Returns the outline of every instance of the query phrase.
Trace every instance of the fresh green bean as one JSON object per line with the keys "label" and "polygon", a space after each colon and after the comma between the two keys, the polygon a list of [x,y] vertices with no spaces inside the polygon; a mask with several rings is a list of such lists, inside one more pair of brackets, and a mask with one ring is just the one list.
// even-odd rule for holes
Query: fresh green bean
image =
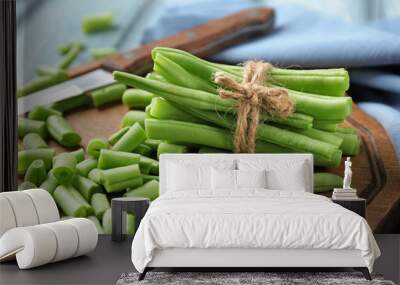
{"label": "fresh green bean", "polygon": [[108,149],[109,145],[108,140],[104,138],[94,138],[89,141],[87,147],[87,152],[90,156],[94,158],[98,158],[102,149]]}
{"label": "fresh green bean", "polygon": [[36,73],[40,76],[46,76],[58,74],[58,73],[63,72],[63,70],[57,67],[50,66],[46,65],[40,65],[35,69]]}
{"label": "fresh green bean", "polygon": [[159,74],[155,72],[151,72],[147,74],[146,77],[147,78],[152,80],[163,81],[161,82],[166,82],[168,81]]}
{"label": "fresh green bean", "polygon": [[158,175],[159,171],[159,163],[157,160],[141,155],[139,164],[142,174],[146,174],[150,173]]}
{"label": "fresh green bean", "polygon": [[35,106],[29,113],[28,118],[33,120],[46,121],[49,116],[54,115],[62,116],[62,112],[59,111],[53,108],[46,106]]}
{"label": "fresh green bean", "polygon": [[53,115],[47,118],[47,127],[50,134],[57,142],[64,146],[69,147],[73,147],[78,145],[81,141],[81,136],[76,132],[72,128],[66,120],[59,116]]}
{"label": "fresh green bean", "polygon": [[152,180],[135,189],[131,190],[130,190],[123,195],[125,197],[144,197],[149,199],[152,201],[157,198],[158,198],[159,194],[159,184],[157,180]]}
{"label": "fresh green bean", "polygon": [[139,145],[144,142],[146,138],[146,134],[142,127],[141,127],[139,123],[134,123],[130,128],[117,142],[115,145],[113,145],[111,149],[117,151],[131,152],[132,151]]}
{"label": "fresh green bean", "polygon": [[129,188],[134,188],[139,186],[143,184],[143,178],[140,176],[135,178],[119,181],[111,183],[106,182],[104,185],[105,188],[108,193],[117,192],[123,191]]}
{"label": "fresh green bean", "polygon": [[116,151],[104,149],[100,150],[100,154],[98,162],[98,168],[101,169],[108,169],[137,164],[139,163],[140,159],[140,155],[133,153],[129,153],[120,151]]}
{"label": "fresh green bean", "polygon": [[111,234],[112,232],[112,215],[111,208],[105,211],[102,218],[102,226],[105,234]]}
{"label": "fresh green bean", "polygon": [[86,48],[85,47],[85,44],[82,42],[68,42],[58,47],[58,50],[61,55],[64,55],[68,53],[73,46],[77,45],[81,45],[82,49]]}
{"label": "fresh green bean", "polygon": [[314,193],[317,193],[329,191],[333,190],[334,188],[338,188],[342,186],[343,181],[342,177],[339,176],[331,173],[314,173]]}
{"label": "fresh green bean", "polygon": [[108,209],[110,209],[110,204],[108,200],[106,195],[102,193],[94,193],[91,199],[91,204],[94,209],[95,214],[98,219],[101,220],[105,211]]}
{"label": "fresh green bean", "polygon": [[340,147],[343,152],[344,155],[356,155],[359,153],[360,149],[361,143],[360,139],[357,134],[345,133],[339,132],[333,133],[338,137],[343,139],[343,142]]}
{"label": "fresh green bean", "polygon": [[120,130],[113,134],[108,138],[108,141],[110,145],[114,145],[129,129],[130,127],[126,126],[128,127],[124,127],[120,129]]}
{"label": "fresh green bean", "polygon": [[91,99],[87,96],[83,94],[84,95],[80,95],[66,99],[53,103],[50,106],[55,109],[62,112],[66,112],[71,110],[75,110],[82,107],[90,106],[92,103]]}
{"label": "fresh green bean", "polygon": [[333,145],[337,147],[341,146],[343,142],[343,139],[337,136],[333,133],[313,128],[312,128],[305,130],[300,130],[296,129],[292,128],[294,129],[290,129],[291,131],[302,134],[308,137],[325,142]]}
{"label": "fresh green bean", "polygon": [[54,191],[59,184],[57,179],[54,176],[51,170],[50,172],[49,170],[46,180],[44,180],[40,186],[41,189],[45,189],[47,191],[51,194],[53,194]]}
{"label": "fresh green bean", "polygon": [[20,191],[32,189],[36,189],[37,187],[36,185],[29,181],[25,181],[23,182],[18,186],[18,190]]}
{"label": "fresh green bean", "polygon": [[168,153],[186,153],[188,152],[188,148],[186,146],[162,142],[162,143],[159,144],[157,152],[157,158],[159,159],[161,154]]}
{"label": "fresh green bean", "polygon": [[144,126],[144,121],[146,118],[146,113],[142,111],[138,111],[134,110],[135,111],[128,111],[123,117],[121,121],[121,126],[124,127],[131,126],[135,124],[135,123],[139,123],[143,128]]}
{"label": "fresh green bean", "polygon": [[152,98],[151,104],[150,115],[155,118],[160,119],[168,119],[173,120],[190,122],[197,123],[205,123],[205,121],[194,116],[189,113],[182,110],[172,104],[165,99],[158,97]]}
{"label": "fresh green bean", "polygon": [[97,184],[91,180],[85,177],[76,174],[72,180],[72,186],[74,186],[86,200],[87,201],[91,201],[91,198],[94,193],[99,193],[102,191],[101,186]]}
{"label": "fresh green bean", "polygon": [[19,175],[24,175],[30,164],[35,160],[41,160],[44,162],[46,170],[48,170],[52,167],[52,163],[55,152],[55,150],[53,149],[28,149],[30,150],[26,150],[20,151],[18,152],[18,156],[17,171]]}
{"label": "fresh green bean", "polygon": [[59,73],[51,75],[44,76],[34,79],[26,84],[25,86],[18,88],[17,93],[17,97],[22,97],[49,87],[55,85],[64,81],[68,79],[67,73],[63,72],[59,72]]}
{"label": "fresh green bean", "polygon": [[77,57],[84,47],[81,44],[77,43],[78,44],[73,44],[66,54],[63,57],[57,65],[58,68],[62,69],[66,69],[70,67],[70,66]]}
{"label": "fresh green bean", "polygon": [[84,152],[83,148],[80,148],[76,150],[69,153],[75,156],[77,163],[78,163],[82,162],[85,158],[84,156]]}
{"label": "fresh green bean", "polygon": [[[282,69],[274,67],[271,71],[271,77],[267,79],[278,85],[291,89],[309,93],[316,93],[331,96],[342,96],[349,87],[349,79],[348,72],[343,69],[331,69],[309,70],[298,70]],[[195,75],[206,80],[210,80],[216,71],[224,71],[237,77],[242,79],[243,67],[239,66],[234,66],[212,63],[196,57],[184,51],[180,50],[162,47],[157,47],[152,50],[153,60],[161,54],[177,64],[178,64]]]}
{"label": "fresh green bean", "polygon": [[121,100],[122,96],[126,89],[126,86],[123,84],[113,84],[106,87],[101,88],[91,92],[91,96],[95,107],[100,107],[106,104],[112,103]]}
{"label": "fresh green bean", "polygon": [[156,180],[159,181],[159,176],[154,175],[150,175],[142,174],[143,182],[146,183],[152,180]]}
{"label": "fresh green bean", "polygon": [[139,145],[133,150],[133,152],[146,156],[151,156],[153,152],[153,149],[147,145],[143,143]]}
{"label": "fresh green bean", "polygon": [[89,172],[93,169],[97,167],[98,162],[97,159],[92,158],[88,158],[88,159],[82,161],[77,164],[76,167],[77,174],[84,177],[88,177]]}
{"label": "fresh green bean", "polygon": [[89,216],[88,219],[92,221],[94,224],[97,230],[98,234],[104,234],[104,230],[97,217],[95,216]]}
{"label": "fresh green bean", "polygon": [[34,160],[29,166],[26,172],[24,177],[24,181],[27,181],[32,183],[36,185],[40,185],[43,181],[45,181],[47,177],[47,173],[46,171],[44,162],[41,160]]}
{"label": "fresh green bean", "polygon": [[154,150],[156,151],[158,149],[158,145],[163,141],[161,140],[156,140],[150,139],[146,139],[143,144],[144,144],[150,147]]}
{"label": "fresh green bean", "polygon": [[69,191],[76,200],[85,207],[87,216],[92,215],[94,214],[94,210],[93,208],[85,199],[79,192],[77,189],[76,189],[71,185],[69,185],[68,188]]}
{"label": "fresh green bean", "polygon": [[139,177],[141,175],[139,167],[136,163],[131,165],[103,170],[100,173],[101,181],[103,181],[105,185],[106,183],[110,184],[118,182],[135,178]]}
{"label": "fresh green bean", "polygon": [[122,101],[124,105],[128,106],[130,108],[139,109],[143,109],[150,104],[152,99],[155,95],[146,91],[138,89],[127,89],[124,93],[122,97]]}
{"label": "fresh green bean", "polygon": [[97,168],[95,168],[91,170],[88,175],[88,178],[94,182],[98,184],[102,184],[101,175],[101,170]]}
{"label": "fresh green bean", "polygon": [[154,71],[159,74],[169,82],[179,86],[183,86],[188,88],[206,91],[212,93],[216,93],[218,87],[209,80],[205,80],[199,77],[192,74],[178,64],[171,60],[161,54],[156,54],[153,59],[154,63]]}
{"label": "fresh green bean", "polygon": [[117,49],[113,48],[91,48],[90,51],[91,57],[94,59],[100,59],[115,55],[117,54]]}
{"label": "fresh green bean", "polygon": [[75,217],[86,217],[87,215],[87,207],[75,198],[71,192],[69,191],[68,186],[60,185],[55,190],[53,194],[53,197],[59,207],[60,207],[64,214]]}
{"label": "fresh green bean", "polygon": [[62,153],[54,157],[53,162],[53,170],[52,170],[54,177],[58,180],[59,184],[66,185],[70,183],[73,177],[76,172],[76,167],[77,163],[76,159],[74,155],[70,153]]}
{"label": "fresh green bean", "polygon": [[39,134],[42,138],[46,138],[47,134],[46,123],[42,121],[27,119],[28,118],[19,117],[18,120],[18,125],[17,132],[19,137],[22,137],[29,133],[35,133]]}
{"label": "fresh green bean", "polygon": [[[124,72],[116,71],[113,74],[115,80],[130,86],[146,90],[170,101],[188,107],[195,107],[199,109],[229,112],[235,112],[239,101],[232,99],[224,99],[212,93],[183,87],[168,83],[148,79]],[[351,112],[352,102],[351,97],[331,97],[320,95],[304,93],[292,90],[288,90],[288,94],[296,103],[296,111],[321,119],[343,119]]]}
{"label": "fresh green bean", "polygon": [[104,13],[93,15],[85,16],[82,21],[81,25],[82,29],[83,32],[87,34],[103,31],[108,30],[113,28],[113,16],[111,12],[104,12]]}
{"label": "fresh green bean", "polygon": [[327,123],[323,121],[315,121],[313,122],[313,126],[316,130],[317,129],[329,132],[336,132],[338,125],[337,123]]}
{"label": "fresh green bean", "polygon": [[39,134],[35,133],[27,133],[29,134],[25,135],[22,142],[24,150],[25,149],[31,149],[44,148],[48,148],[48,146],[47,144]]}

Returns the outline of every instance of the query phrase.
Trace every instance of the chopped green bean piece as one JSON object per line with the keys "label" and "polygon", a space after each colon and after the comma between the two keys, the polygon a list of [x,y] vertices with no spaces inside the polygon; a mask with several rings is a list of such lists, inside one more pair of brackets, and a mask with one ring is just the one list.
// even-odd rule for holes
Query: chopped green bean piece
{"label": "chopped green bean piece", "polygon": [[84,156],[84,152],[83,148],[80,148],[74,151],[70,152],[70,154],[74,155],[77,161],[77,163],[78,163],[82,162],[85,158]]}
{"label": "chopped green bean piece", "polygon": [[186,153],[188,152],[188,148],[186,146],[162,142],[162,143],[159,144],[157,152],[157,158],[159,159],[161,154],[166,153]]}
{"label": "chopped green bean piece", "polygon": [[36,185],[40,185],[47,177],[47,173],[46,171],[44,162],[41,160],[34,160],[29,166],[26,172],[24,177],[24,181],[28,181]]}
{"label": "chopped green bean piece", "polygon": [[128,111],[123,117],[121,121],[121,126],[124,127],[131,126],[135,124],[135,123],[139,123],[144,129],[144,121],[146,118],[146,113],[142,111]]}
{"label": "chopped green bean piece", "polygon": [[108,141],[110,145],[114,145],[129,129],[131,127],[126,127],[122,128],[118,131],[110,136],[108,139]]}
{"label": "chopped green bean piece", "polygon": [[103,170],[102,170],[100,174],[101,180],[105,183],[113,183],[122,181],[135,178],[140,176],[141,175],[139,167],[136,163],[131,165]]}
{"label": "chopped green bean piece", "polygon": [[333,133],[338,137],[343,139],[343,143],[341,144],[340,148],[343,152],[344,155],[356,155],[360,152],[361,143],[360,139],[357,134],[339,132]]}
{"label": "chopped green bean piece", "polygon": [[123,191],[129,188],[135,188],[143,184],[143,179],[140,175],[139,177],[134,178],[121,181],[114,182],[110,183],[106,182],[104,185],[105,188],[108,193],[117,192]]}
{"label": "chopped green bean piece", "polygon": [[135,123],[135,124],[131,126],[129,130],[123,135],[111,149],[117,151],[121,151],[130,152],[134,150],[138,145],[145,141],[146,137],[146,134],[142,127],[141,127],[139,123]]}
{"label": "chopped green bean piece", "polygon": [[122,97],[122,101],[124,105],[128,106],[130,108],[139,109],[143,109],[150,104],[152,99],[155,95],[146,91],[139,89],[127,89],[124,93]]}
{"label": "chopped green bean piece", "polygon": [[100,154],[98,162],[98,168],[101,169],[109,169],[114,168],[131,165],[134,164],[138,164],[140,160],[140,155],[132,153],[102,149],[100,152]]}
{"label": "chopped green bean piece", "polygon": [[44,180],[40,186],[41,189],[45,189],[47,191],[51,194],[53,194],[54,191],[59,184],[57,179],[54,176],[51,170],[48,174],[46,180]]}
{"label": "chopped green bean piece", "polygon": [[45,169],[48,170],[52,167],[52,163],[55,152],[55,150],[53,149],[30,149],[28,150],[18,151],[18,156],[17,171],[19,175],[24,175],[30,164],[35,160],[41,160],[43,161],[45,165]]}
{"label": "chopped green bean piece", "polygon": [[157,150],[160,143],[164,141],[161,140],[147,139],[142,143],[150,147],[154,150],[156,151]]}
{"label": "chopped green bean piece", "polygon": [[82,50],[83,49],[85,48],[85,44],[81,42],[69,42],[67,43],[62,45],[58,47],[58,50],[61,55],[64,55],[69,52],[72,47],[77,45],[81,45]]}
{"label": "chopped green bean piece", "polygon": [[88,177],[89,172],[93,169],[97,167],[98,162],[97,159],[91,158],[89,158],[80,162],[76,165],[77,174],[84,177]]}
{"label": "chopped green bean piece", "polygon": [[80,192],[71,185],[70,186],[69,184],[68,189],[72,195],[80,204],[84,205],[84,206],[86,210],[86,214],[88,215],[92,215],[94,214],[94,210],[93,208],[85,199],[80,193]]}
{"label": "chopped green bean piece", "polygon": [[90,51],[91,57],[94,59],[100,59],[115,55],[117,54],[117,49],[113,48],[91,48]]}
{"label": "chopped green bean piece", "polygon": [[227,151],[222,149],[220,149],[209,147],[208,147],[203,146],[199,148],[198,153],[203,154],[205,154],[210,153],[208,154],[215,153],[227,153]]}
{"label": "chopped green bean piece", "polygon": [[42,138],[46,138],[47,134],[46,123],[42,121],[27,119],[28,118],[19,117],[18,120],[18,127],[17,132],[19,137],[22,137],[29,133],[35,133],[39,134]]}
{"label": "chopped green bean piece", "polygon": [[73,147],[78,145],[81,141],[81,136],[76,132],[72,128],[66,120],[59,116],[53,115],[47,118],[47,127],[50,134],[57,142],[64,146],[69,147]]}
{"label": "chopped green bean piece", "polygon": [[49,116],[54,115],[62,116],[62,112],[53,108],[46,106],[35,106],[29,113],[28,118],[33,120],[46,121]]}
{"label": "chopped green bean piece", "polygon": [[152,180],[135,189],[131,190],[130,190],[123,195],[125,197],[143,197],[148,198],[152,201],[158,197],[159,195],[159,184],[157,180]]}
{"label": "chopped green bean piece", "polygon": [[62,82],[68,79],[67,73],[63,72],[59,72],[59,73],[51,75],[44,76],[34,79],[26,84],[25,86],[18,88],[17,93],[17,97],[22,97],[41,90],[57,84]]}
{"label": "chopped green bean piece", "polygon": [[29,134],[25,135],[22,142],[24,150],[25,149],[33,149],[44,148],[48,148],[48,146],[47,144],[39,134],[35,133],[27,133]]}
{"label": "chopped green bean piece", "polygon": [[111,12],[104,12],[104,13],[93,15],[89,15],[84,17],[81,24],[82,30],[83,32],[87,34],[108,30],[113,28],[113,16]]}
{"label": "chopped green bean piece", "polygon": [[77,200],[73,194],[70,191],[68,186],[60,185],[54,190],[53,195],[53,197],[59,207],[60,207],[64,214],[74,217],[86,217],[87,215],[87,208],[81,201]]}
{"label": "chopped green bean piece", "polygon": [[80,193],[86,200],[87,201],[91,201],[91,198],[94,193],[98,193],[102,191],[101,186],[97,184],[91,180],[85,177],[76,174],[72,180],[72,184]]}
{"label": "chopped green bean piece", "polygon": [[74,155],[70,153],[62,153],[53,158],[53,169],[52,171],[54,176],[60,184],[65,185],[70,183],[73,177],[76,172],[76,169],[77,161]]}
{"label": "chopped green bean piece", "polygon": [[63,57],[58,64],[57,67],[61,69],[66,69],[70,67],[70,66],[77,57],[84,47],[81,44],[77,43],[75,44],[73,44],[66,54]]}
{"label": "chopped green bean piece", "polygon": [[105,87],[101,88],[91,92],[91,96],[95,107],[99,107],[109,103],[115,102],[121,100],[122,96],[126,89],[126,86],[123,84],[112,84],[112,85]]}
{"label": "chopped green bean piece", "polygon": [[159,163],[157,160],[141,155],[139,164],[142,174],[149,174],[147,173],[157,174],[158,176],[159,170]]}
{"label": "chopped green bean piece", "polygon": [[94,182],[98,184],[102,184],[101,175],[101,170],[97,168],[95,168],[91,170],[88,175],[88,178]]}
{"label": "chopped green bean piece", "polygon": [[111,207],[104,212],[102,219],[102,224],[104,231],[105,234],[111,234],[112,232],[112,216]]}
{"label": "chopped green bean piece", "polygon": [[102,149],[108,149],[109,145],[108,140],[104,138],[95,138],[90,140],[87,146],[87,152],[90,156],[94,158],[98,158]]}
{"label": "chopped green bean piece", "polygon": [[137,153],[141,155],[147,156],[151,156],[152,152],[153,154],[153,149],[147,145],[143,143],[141,144],[134,149],[133,152]]}
{"label": "chopped green bean piece", "polygon": [[142,174],[143,182],[146,183],[152,180],[156,180],[159,181],[159,176],[154,175],[150,175]]}
{"label": "chopped green bean piece", "polygon": [[111,207],[106,195],[102,193],[94,193],[91,199],[91,204],[94,209],[95,214],[98,219],[101,220],[105,211]]}
{"label": "chopped green bean piece", "polygon": [[63,70],[57,67],[50,66],[46,65],[39,65],[36,69],[36,73],[40,76],[46,76],[58,74],[58,73],[63,72]]}

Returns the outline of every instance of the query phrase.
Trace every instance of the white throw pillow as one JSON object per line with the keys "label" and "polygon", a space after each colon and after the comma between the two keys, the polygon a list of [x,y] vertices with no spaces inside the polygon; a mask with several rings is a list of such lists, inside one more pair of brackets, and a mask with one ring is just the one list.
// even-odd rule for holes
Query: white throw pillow
{"label": "white throw pillow", "polygon": [[169,163],[168,168],[167,187],[168,191],[186,191],[192,189],[211,189],[211,167],[190,165],[181,164],[173,163]]}
{"label": "white throw pillow", "polygon": [[233,191],[237,189],[236,170],[228,169],[220,169],[212,168],[212,172],[211,170],[212,176],[212,189],[215,191],[222,190]]}
{"label": "white throw pillow", "polygon": [[264,168],[263,170],[236,170],[236,176],[237,186],[239,189],[242,188],[267,188],[267,172]]}
{"label": "white throw pillow", "polygon": [[310,182],[307,175],[308,171],[307,170],[308,164],[304,161],[280,160],[275,160],[270,162],[258,159],[254,160],[238,160],[238,170],[255,170],[266,169],[267,179],[267,188],[273,190],[302,191],[306,192]]}

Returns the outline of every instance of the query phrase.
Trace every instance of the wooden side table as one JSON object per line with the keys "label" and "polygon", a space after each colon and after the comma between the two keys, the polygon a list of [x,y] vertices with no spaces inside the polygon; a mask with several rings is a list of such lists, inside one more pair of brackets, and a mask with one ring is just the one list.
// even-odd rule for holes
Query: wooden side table
{"label": "wooden side table", "polygon": [[345,208],[354,212],[358,214],[364,218],[366,217],[366,200],[362,198],[355,198],[353,199],[344,200],[338,199],[332,199],[333,202],[340,205]]}
{"label": "wooden side table", "polygon": [[119,198],[113,198],[111,202],[112,216],[112,241],[122,241],[125,239],[127,230],[126,229],[126,216],[128,212],[135,215],[136,230],[138,229],[139,225],[147,210],[151,201],[147,198],[137,197],[121,197]]}

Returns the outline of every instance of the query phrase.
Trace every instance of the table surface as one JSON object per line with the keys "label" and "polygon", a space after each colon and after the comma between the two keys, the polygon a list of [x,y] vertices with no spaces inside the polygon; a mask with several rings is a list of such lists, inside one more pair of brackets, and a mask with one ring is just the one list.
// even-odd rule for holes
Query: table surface
{"label": "table surface", "polygon": [[[131,262],[130,253],[132,238],[119,243],[111,241],[110,235],[100,235],[98,245],[95,251],[88,255],[28,270],[19,270],[15,262],[9,262],[0,265],[0,285],[42,284],[115,284],[122,273],[133,272],[134,268]],[[388,234],[374,235],[382,252],[382,256],[375,262],[374,273],[383,274],[385,278],[400,284],[400,235]]]}

